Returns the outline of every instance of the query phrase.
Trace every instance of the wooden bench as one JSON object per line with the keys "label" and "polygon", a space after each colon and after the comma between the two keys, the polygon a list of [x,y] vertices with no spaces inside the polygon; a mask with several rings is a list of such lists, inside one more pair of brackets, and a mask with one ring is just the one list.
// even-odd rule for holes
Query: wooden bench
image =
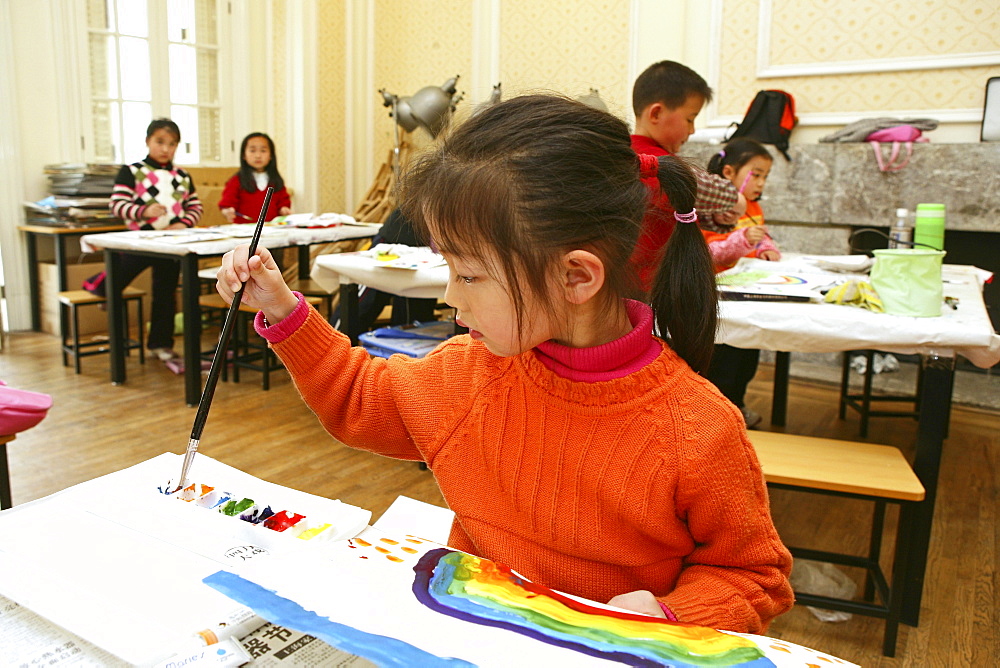
{"label": "wooden bench", "polygon": [[[85,290],[71,290],[57,293],[61,308],[70,310],[71,332],[62,332],[62,348],[63,366],[68,366],[68,355],[74,356],[75,372],[81,374],[81,357],[110,352],[108,341],[80,342],[79,308],[83,306],[105,304],[106,298],[95,295]],[[131,349],[139,349],[140,363],[144,363],[142,301],[146,293],[141,289],[126,287],[121,291],[124,306],[122,319],[124,331],[125,351],[127,355]],[[139,324],[139,335],[137,341],[129,337],[129,323],[128,306],[130,301],[136,301]],[[93,350],[86,349],[97,347]]]}
{"label": "wooden bench", "polygon": [[[905,564],[909,550],[908,539],[913,528],[915,504],[924,499],[925,489],[902,453],[896,447],[763,431],[749,431],[749,437],[756,451],[768,486],[805,492],[849,497],[873,501],[874,507],[867,556],[860,556],[788,546],[794,557],[866,569],[866,578],[863,600],[849,600],[796,592],[796,602],[816,607],[878,617],[886,620],[882,652],[889,657],[894,656],[902,607]],[[900,511],[893,561],[891,582],[887,581],[879,563],[887,502],[899,504]],[[879,602],[874,602],[877,591]]]}

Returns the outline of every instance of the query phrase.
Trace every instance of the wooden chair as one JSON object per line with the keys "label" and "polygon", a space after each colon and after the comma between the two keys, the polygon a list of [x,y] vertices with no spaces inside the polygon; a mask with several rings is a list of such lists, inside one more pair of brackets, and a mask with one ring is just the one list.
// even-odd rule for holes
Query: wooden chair
{"label": "wooden chair", "polygon": [[[924,499],[924,487],[900,451],[896,447],[751,430],[748,435],[757,453],[768,486],[805,492],[849,497],[872,501],[874,505],[867,556],[859,556],[794,547],[789,547],[794,557],[865,569],[866,573],[863,601],[839,599],[820,595],[796,592],[796,603],[822,608],[885,618],[883,654],[894,657],[903,599],[905,564],[910,547],[908,543],[915,517],[913,511],[916,503]],[[880,566],[885,510],[888,503],[898,504],[900,508],[891,579],[887,579]],[[876,591],[880,602],[874,602]]]}
{"label": "wooden chair", "polygon": [[[68,355],[73,355],[76,373],[81,374],[81,357],[109,353],[109,348],[106,341],[81,342],[79,331],[79,307],[106,304],[106,298],[94,295],[84,290],[73,290],[57,293],[61,309],[69,309],[71,324],[71,332],[61,332],[63,365],[68,367]],[[145,355],[142,340],[142,300],[146,293],[140,289],[125,287],[122,292],[124,305],[122,338],[125,342],[126,355],[133,349],[138,349],[140,362],[144,364]],[[129,338],[129,302],[136,302],[140,332],[138,340]]]}
{"label": "wooden chair", "polygon": [[[241,304],[237,312],[229,347],[232,354],[227,360],[226,367],[232,366],[233,382],[239,382],[239,372],[241,368],[254,370],[262,372],[262,390],[269,390],[271,368],[281,367],[280,363],[265,340],[250,333],[251,323],[259,310]],[[230,307],[218,293],[199,296],[199,304],[203,312],[217,312],[222,323]],[[305,301],[316,309],[322,302],[321,298],[304,296]],[[225,367],[220,373],[226,378]]]}

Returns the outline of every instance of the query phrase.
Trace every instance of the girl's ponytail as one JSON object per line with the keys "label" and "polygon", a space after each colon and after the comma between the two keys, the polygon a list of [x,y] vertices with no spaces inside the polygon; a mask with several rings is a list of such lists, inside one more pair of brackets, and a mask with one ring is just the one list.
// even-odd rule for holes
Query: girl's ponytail
{"label": "girl's ponytail", "polygon": [[[650,298],[659,333],[695,372],[705,373],[710,363],[715,339],[717,316],[717,292],[712,261],[707,245],[695,219],[694,206],[697,190],[697,182],[694,175],[683,161],[673,156],[659,156],[658,161],[658,173],[661,189],[669,199],[678,221],[663,253],[651,290]],[[680,222],[686,218],[692,222]]]}

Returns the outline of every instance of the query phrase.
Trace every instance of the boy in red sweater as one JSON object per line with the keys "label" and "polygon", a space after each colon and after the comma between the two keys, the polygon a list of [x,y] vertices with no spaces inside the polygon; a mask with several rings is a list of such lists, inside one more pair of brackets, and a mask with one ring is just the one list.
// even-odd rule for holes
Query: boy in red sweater
{"label": "boy in red sweater", "polygon": [[[712,90],[701,76],[683,64],[672,61],[661,61],[650,66],[637,78],[633,88],[633,107],[636,117],[635,130],[630,139],[635,153],[659,156],[676,154],[694,131],[694,121],[702,109],[712,98]],[[644,218],[642,232],[631,261],[637,270],[642,288],[648,291],[663,248],[675,229],[674,210],[655,179],[643,179],[650,191],[651,207]],[[692,166],[697,182],[698,191],[695,206],[701,215],[714,215],[731,225],[746,211],[747,201],[729,181]]]}

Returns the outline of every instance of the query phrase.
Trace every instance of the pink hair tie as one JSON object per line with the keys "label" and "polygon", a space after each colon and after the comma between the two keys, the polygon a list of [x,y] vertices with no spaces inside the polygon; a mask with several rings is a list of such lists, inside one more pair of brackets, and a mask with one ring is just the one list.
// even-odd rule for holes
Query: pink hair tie
{"label": "pink hair tie", "polygon": [[684,223],[692,223],[697,221],[697,214],[695,209],[693,209],[687,213],[680,213],[674,212],[674,217],[677,222]]}
{"label": "pink hair tie", "polygon": [[658,173],[659,164],[657,156],[646,154],[638,154],[640,166],[640,178],[646,178],[656,176]]}

